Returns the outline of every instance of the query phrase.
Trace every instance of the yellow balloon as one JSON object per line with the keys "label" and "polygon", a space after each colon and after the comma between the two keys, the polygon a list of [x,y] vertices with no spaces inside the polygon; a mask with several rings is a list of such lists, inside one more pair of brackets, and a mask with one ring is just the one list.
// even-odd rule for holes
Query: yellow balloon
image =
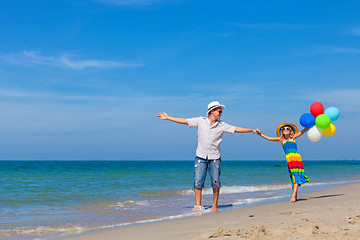
{"label": "yellow balloon", "polygon": [[334,135],[336,131],[336,126],[335,128],[334,124],[331,123],[329,127],[325,129],[322,129],[322,134],[325,136],[329,137]]}

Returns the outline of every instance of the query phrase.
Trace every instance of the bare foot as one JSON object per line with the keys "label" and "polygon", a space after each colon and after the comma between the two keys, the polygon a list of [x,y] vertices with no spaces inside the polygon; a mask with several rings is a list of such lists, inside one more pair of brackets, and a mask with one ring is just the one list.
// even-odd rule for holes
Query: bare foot
{"label": "bare foot", "polygon": [[204,207],[200,205],[198,206],[197,204],[195,207],[194,205],[193,211],[203,211],[204,209]]}
{"label": "bare foot", "polygon": [[293,202],[292,203],[297,201],[297,199],[295,198],[291,198],[289,202]]}
{"label": "bare foot", "polygon": [[218,212],[218,208],[213,206],[213,207],[209,209],[216,213]]}

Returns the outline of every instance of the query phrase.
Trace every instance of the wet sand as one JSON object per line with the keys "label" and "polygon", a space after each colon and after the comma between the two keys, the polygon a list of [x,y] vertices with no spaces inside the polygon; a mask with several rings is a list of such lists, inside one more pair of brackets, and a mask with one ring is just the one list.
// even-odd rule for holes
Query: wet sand
{"label": "wet sand", "polygon": [[73,240],[113,240],[117,239],[132,240],[145,240],[149,239],[164,240],[184,240],[197,239],[202,240],[207,239],[224,240],[247,239],[325,239],[342,239],[360,240],[360,184],[353,184],[300,195],[297,203],[281,202],[245,208],[223,211],[215,214],[206,214],[201,216],[169,221],[140,225],[94,233],[86,234],[74,237],[67,238]]}

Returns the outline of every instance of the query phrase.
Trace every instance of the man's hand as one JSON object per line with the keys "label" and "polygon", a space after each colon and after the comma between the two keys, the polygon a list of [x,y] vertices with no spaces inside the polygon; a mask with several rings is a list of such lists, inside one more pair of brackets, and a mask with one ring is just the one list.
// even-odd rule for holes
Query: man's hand
{"label": "man's hand", "polygon": [[182,124],[188,125],[188,123],[187,119],[178,117],[173,117],[168,115],[164,112],[160,113],[159,112],[157,116],[159,119],[166,120],[170,120],[170,121]]}
{"label": "man's hand", "polygon": [[254,129],[251,131],[255,134],[261,135],[261,131],[258,129]]}
{"label": "man's hand", "polygon": [[160,113],[158,113],[157,116],[159,119],[166,120],[168,119],[168,115],[164,112]]}

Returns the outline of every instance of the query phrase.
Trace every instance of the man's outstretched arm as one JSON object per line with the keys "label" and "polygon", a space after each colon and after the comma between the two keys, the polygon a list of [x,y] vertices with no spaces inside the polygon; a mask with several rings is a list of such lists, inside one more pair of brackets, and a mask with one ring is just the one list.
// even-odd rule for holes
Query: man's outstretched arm
{"label": "man's outstretched arm", "polygon": [[188,125],[188,123],[187,119],[184,118],[174,117],[168,115],[164,112],[160,113],[159,112],[157,116],[159,119],[166,120],[170,120],[170,121],[182,124]]}
{"label": "man's outstretched arm", "polygon": [[255,129],[240,127],[236,127],[235,132],[238,133],[248,133],[252,132],[256,134],[261,134],[261,131],[259,129]]}

